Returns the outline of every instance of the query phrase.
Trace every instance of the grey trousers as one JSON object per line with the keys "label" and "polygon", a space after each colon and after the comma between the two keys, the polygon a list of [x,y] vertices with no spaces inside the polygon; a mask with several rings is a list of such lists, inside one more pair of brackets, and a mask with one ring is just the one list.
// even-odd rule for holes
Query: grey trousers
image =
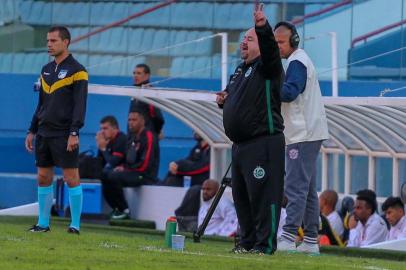
{"label": "grey trousers", "polygon": [[296,236],[299,228],[303,222],[304,228],[305,241],[314,242],[318,235],[319,221],[319,202],[316,189],[316,164],[322,141],[313,141],[311,142],[304,142],[292,144],[287,146],[285,156],[286,169],[285,184],[285,194],[288,198],[288,202],[286,210],[287,214],[286,223],[283,227],[283,236],[291,240],[293,235]]}

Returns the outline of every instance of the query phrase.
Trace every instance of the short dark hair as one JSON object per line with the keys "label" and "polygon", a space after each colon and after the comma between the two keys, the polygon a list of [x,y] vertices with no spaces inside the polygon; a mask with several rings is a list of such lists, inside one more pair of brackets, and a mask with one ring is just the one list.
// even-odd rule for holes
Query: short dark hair
{"label": "short dark hair", "polygon": [[101,124],[108,123],[113,127],[119,129],[119,125],[117,120],[114,116],[110,115],[106,115],[108,116],[103,117],[100,121]]}
{"label": "short dark hair", "polygon": [[67,40],[66,39],[69,41],[68,46],[70,43],[71,39],[71,35],[68,29],[64,26],[52,26],[48,31],[48,33],[54,32],[58,32],[59,33],[59,37],[63,40]]}
{"label": "short dark hair", "polygon": [[138,115],[142,117],[142,120],[143,118],[145,122],[146,118],[146,117],[144,113],[141,109],[134,109],[136,110],[132,110],[128,113],[130,114],[133,113],[137,113]]}
{"label": "short dark hair", "polygon": [[368,189],[364,189],[357,192],[357,200],[362,200],[366,202],[368,206],[372,209],[372,213],[376,212],[377,208],[377,204],[376,195],[374,191]]}
{"label": "short dark hair", "polygon": [[335,208],[338,201],[338,195],[336,191],[335,190],[331,190],[327,189],[321,193],[321,198],[322,196],[325,200],[327,204],[333,208]]}
{"label": "short dark hair", "polygon": [[388,197],[382,205],[382,211],[384,211],[384,212],[390,208],[391,207],[396,208],[400,208],[404,210],[404,204],[401,199],[400,197],[395,197],[391,196],[389,197]]}
{"label": "short dark hair", "polygon": [[151,73],[150,68],[147,64],[141,63],[143,64],[138,64],[137,63],[136,68],[143,68],[143,69],[146,74],[150,74]]}

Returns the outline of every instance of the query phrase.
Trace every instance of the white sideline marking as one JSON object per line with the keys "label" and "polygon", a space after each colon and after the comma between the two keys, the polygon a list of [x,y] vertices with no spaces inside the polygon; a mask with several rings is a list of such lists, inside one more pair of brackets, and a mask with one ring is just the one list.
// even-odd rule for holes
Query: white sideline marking
{"label": "white sideline marking", "polygon": [[113,242],[104,241],[100,243],[99,246],[103,248],[111,249],[124,248],[124,246],[120,245],[117,244]]}
{"label": "white sideline marking", "polygon": [[[227,258],[244,260],[255,261],[259,261],[264,262],[269,255],[261,255],[264,257],[260,258],[256,257],[250,257],[252,256],[256,256],[254,255],[245,254],[249,256],[243,257],[242,257],[237,254],[233,255],[208,254],[206,253],[200,252],[180,251],[176,251],[169,249],[158,248],[153,246],[145,246],[138,248],[142,251],[148,251],[164,253],[170,253],[175,252],[184,254],[189,255],[205,256],[212,257],[216,257]],[[390,270],[388,269],[382,268],[374,266],[362,266],[354,265],[350,268],[353,269],[357,269],[378,270]],[[342,267],[342,265],[338,264],[333,264],[329,263],[329,266]],[[306,260],[303,262],[307,263],[311,263],[310,261]]]}
{"label": "white sideline marking", "polygon": [[264,261],[263,259],[257,258],[243,257],[239,257],[237,254],[233,256],[231,255],[210,254],[209,254],[201,252],[180,251],[176,251],[169,249],[158,248],[156,247],[150,246],[146,246],[144,247],[140,247],[140,250],[145,251],[149,251],[165,253],[170,253],[175,252],[190,255],[204,256],[217,257],[227,258],[238,259],[247,260]]}
{"label": "white sideline marking", "polygon": [[377,267],[375,266],[368,266],[363,269],[374,270],[389,270],[389,269]]}

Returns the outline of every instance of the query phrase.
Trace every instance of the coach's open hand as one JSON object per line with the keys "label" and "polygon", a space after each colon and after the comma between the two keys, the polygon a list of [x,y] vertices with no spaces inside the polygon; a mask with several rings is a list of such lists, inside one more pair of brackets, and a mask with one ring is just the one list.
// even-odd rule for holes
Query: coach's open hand
{"label": "coach's open hand", "polygon": [[79,145],[79,138],[78,136],[74,136],[70,135],[68,139],[67,147],[67,151],[70,152],[71,152],[77,149]]}
{"label": "coach's open hand", "polygon": [[255,26],[257,27],[261,27],[265,25],[267,20],[267,19],[263,11],[263,4],[256,3],[254,13],[254,18]]}

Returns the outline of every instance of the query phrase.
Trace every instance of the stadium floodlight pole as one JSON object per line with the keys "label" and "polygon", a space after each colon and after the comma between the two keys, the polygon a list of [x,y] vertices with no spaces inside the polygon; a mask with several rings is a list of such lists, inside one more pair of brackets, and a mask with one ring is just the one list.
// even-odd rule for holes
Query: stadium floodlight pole
{"label": "stadium floodlight pole", "polygon": [[333,97],[337,97],[338,95],[338,63],[337,56],[338,58],[337,47],[337,36],[336,32],[329,32],[329,34],[331,38],[331,42],[332,60],[332,95]]}
{"label": "stadium floodlight pole", "polygon": [[199,243],[200,241],[201,236],[203,235],[206,228],[218,204],[227,186],[231,186],[231,178],[228,178],[227,175],[231,167],[231,162],[222,179],[220,188],[219,189],[216,194],[210,207],[202,223],[197,230],[193,235],[193,239],[195,243]]}
{"label": "stadium floodlight pole", "polygon": [[221,36],[221,75],[221,90],[223,90],[226,88],[228,79],[228,70],[227,72],[228,64],[228,34],[224,32],[218,34]]}

